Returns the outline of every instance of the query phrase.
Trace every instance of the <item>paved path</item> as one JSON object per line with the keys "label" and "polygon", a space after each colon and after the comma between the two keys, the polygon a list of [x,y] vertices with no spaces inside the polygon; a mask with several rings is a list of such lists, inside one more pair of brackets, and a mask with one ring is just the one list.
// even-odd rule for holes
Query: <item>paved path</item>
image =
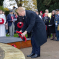
{"label": "paved path", "polygon": [[[41,57],[36,58],[37,59],[59,59],[59,41],[54,41],[49,39],[48,39],[46,44],[45,42],[45,44],[41,46]],[[26,59],[32,59],[30,58],[32,57],[27,57],[27,55],[31,53],[31,49],[33,48],[30,47],[28,48],[20,49],[25,55]],[[31,58],[33,59],[35,59],[35,58]]]}

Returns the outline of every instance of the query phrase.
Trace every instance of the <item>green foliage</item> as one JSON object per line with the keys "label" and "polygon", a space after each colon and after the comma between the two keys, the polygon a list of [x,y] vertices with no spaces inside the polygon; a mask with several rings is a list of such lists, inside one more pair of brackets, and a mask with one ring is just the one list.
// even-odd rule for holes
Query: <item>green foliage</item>
{"label": "green foliage", "polygon": [[6,17],[9,13],[9,12],[8,8],[4,8],[3,6],[0,6],[0,10],[4,11],[6,15]]}
{"label": "green foliage", "polygon": [[0,10],[5,11],[3,7],[4,6],[0,6]]}
{"label": "green foliage", "polygon": [[51,0],[45,0],[43,1],[44,5],[49,6],[51,2]]}
{"label": "green foliage", "polygon": [[18,34],[14,34],[14,37],[18,37]]}
{"label": "green foliage", "polygon": [[45,9],[49,9],[50,13],[52,10],[59,9],[59,0],[37,0],[37,6],[39,11],[41,11],[45,12]]}
{"label": "green foliage", "polygon": [[[19,36],[16,32],[14,35],[14,37],[18,37]],[[6,34],[7,37],[11,36],[7,34]],[[27,33],[25,36],[26,37],[28,37]]]}
{"label": "green foliage", "polygon": [[0,0],[0,6],[4,5],[3,4],[3,1],[5,0]]}
{"label": "green foliage", "polygon": [[5,15],[7,16],[8,15],[10,11],[5,11]]}
{"label": "green foliage", "polygon": [[7,34],[6,34],[7,37],[11,36]]}

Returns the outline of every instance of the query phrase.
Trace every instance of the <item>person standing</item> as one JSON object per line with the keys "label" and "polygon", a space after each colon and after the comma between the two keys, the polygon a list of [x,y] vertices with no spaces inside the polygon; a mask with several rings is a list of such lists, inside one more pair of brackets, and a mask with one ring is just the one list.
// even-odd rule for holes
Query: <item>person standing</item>
{"label": "person standing", "polygon": [[49,13],[49,11],[50,10],[46,9],[44,15],[43,13],[43,17],[45,17],[45,13]]}
{"label": "person standing", "polygon": [[53,9],[51,18],[50,23],[50,27],[49,25],[50,29],[50,33],[52,33],[52,37],[53,36],[51,40],[56,40],[55,37],[55,25],[54,21],[55,17],[55,9],[54,11]]}
{"label": "person standing", "polygon": [[[25,10],[23,7],[19,7],[17,10],[17,11],[20,16],[24,16],[24,25],[22,29],[21,28],[20,32],[24,32],[20,35],[25,36],[25,34],[30,33],[32,31],[31,41],[32,47],[32,51],[30,55],[27,55],[27,57],[35,58],[40,57],[40,46],[44,44],[46,42],[47,42],[46,29],[46,28],[44,23],[35,12],[29,10]],[[43,31],[43,29],[44,29],[44,30]]]}
{"label": "person standing", "polygon": [[0,10],[0,37],[6,37],[6,33],[5,28],[6,19],[4,14],[2,14],[2,10]]}
{"label": "person standing", "polygon": [[42,19],[43,18],[43,14],[41,10],[40,13],[39,17]]}
{"label": "person standing", "polygon": [[55,21],[55,28],[56,32],[57,40],[54,41],[59,41],[59,9],[55,10],[58,12],[56,13],[54,21]]}
{"label": "person standing", "polygon": [[50,32],[49,28],[48,24],[49,25],[50,18],[48,17],[48,13],[45,13],[45,17],[43,17],[43,20],[46,26],[47,37],[47,39],[49,35],[50,37]]}
{"label": "person standing", "polygon": [[[17,30],[17,20],[15,22],[15,34]],[[16,18],[17,19],[18,15],[19,14],[15,13],[14,14]]]}
{"label": "person standing", "polygon": [[11,37],[14,36],[15,24],[14,19],[16,19],[15,15],[14,15],[12,10],[11,9],[10,14],[7,15],[7,19],[9,28],[9,32]]}

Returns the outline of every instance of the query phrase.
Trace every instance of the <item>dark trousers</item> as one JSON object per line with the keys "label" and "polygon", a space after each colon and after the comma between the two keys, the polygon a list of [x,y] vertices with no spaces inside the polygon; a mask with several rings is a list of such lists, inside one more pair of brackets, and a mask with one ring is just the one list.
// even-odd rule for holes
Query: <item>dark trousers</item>
{"label": "dark trousers", "polygon": [[8,34],[9,32],[9,25],[8,27]]}
{"label": "dark trousers", "polygon": [[32,49],[32,53],[40,55],[40,47],[37,47],[36,42],[35,44],[34,36],[32,36],[31,39]]}
{"label": "dark trousers", "polygon": [[57,27],[55,27],[56,32],[57,40],[59,40],[59,30],[58,32]]}
{"label": "dark trousers", "polygon": [[48,25],[47,27],[47,32],[46,30],[47,34],[47,39],[49,35],[50,38],[51,36],[51,35]]}

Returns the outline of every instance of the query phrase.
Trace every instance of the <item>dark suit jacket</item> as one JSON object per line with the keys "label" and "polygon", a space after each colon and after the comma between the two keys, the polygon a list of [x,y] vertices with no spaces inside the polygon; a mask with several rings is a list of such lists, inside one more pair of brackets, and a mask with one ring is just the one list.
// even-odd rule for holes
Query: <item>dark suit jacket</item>
{"label": "dark suit jacket", "polygon": [[[9,15],[8,13],[7,18],[8,26],[11,26],[12,24],[11,19],[12,21],[11,17],[10,13]],[[14,19],[16,19],[15,15],[13,15]]]}
{"label": "dark suit jacket", "polygon": [[18,16],[17,19],[17,24],[19,22],[23,22],[24,24],[24,17],[20,16]]}
{"label": "dark suit jacket", "polygon": [[50,27],[50,31],[51,33],[55,33],[55,22],[54,24],[55,15],[52,15],[51,18],[50,25],[53,25],[51,26]]}
{"label": "dark suit jacket", "polygon": [[22,30],[22,31],[26,31],[25,30],[29,33],[32,31],[33,31],[32,34],[33,37],[34,35],[34,39],[38,47],[45,43],[47,40],[46,32],[46,28],[44,23],[35,12],[28,10],[26,12],[26,16],[24,18],[25,22],[23,27]]}
{"label": "dark suit jacket", "polygon": [[45,20],[45,17],[43,17],[43,20],[46,26],[47,25],[48,27],[50,19],[48,16]]}
{"label": "dark suit jacket", "polygon": [[52,26],[55,25],[54,20],[55,19],[55,15],[53,15],[52,14],[50,23]]}

